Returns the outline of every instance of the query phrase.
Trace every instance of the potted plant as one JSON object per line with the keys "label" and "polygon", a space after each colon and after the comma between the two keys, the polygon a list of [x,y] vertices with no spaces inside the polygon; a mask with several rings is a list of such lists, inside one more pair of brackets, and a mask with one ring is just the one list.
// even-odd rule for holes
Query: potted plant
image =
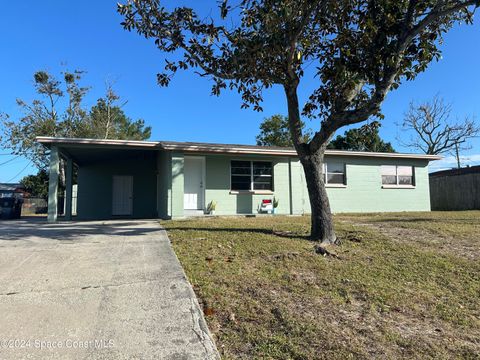
{"label": "potted plant", "polygon": [[210,215],[215,215],[215,213],[217,202],[215,200],[211,200],[213,201],[210,201],[207,207],[207,213]]}
{"label": "potted plant", "polygon": [[274,196],[273,201],[273,214],[277,213],[276,212],[276,208],[277,208],[279,203],[278,198],[277,200]]}

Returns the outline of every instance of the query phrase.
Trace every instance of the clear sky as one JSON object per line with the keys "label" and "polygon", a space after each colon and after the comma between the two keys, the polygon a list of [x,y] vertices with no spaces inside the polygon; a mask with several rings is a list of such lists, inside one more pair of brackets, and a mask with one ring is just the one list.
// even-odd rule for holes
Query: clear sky
{"label": "clear sky", "polygon": [[[148,41],[134,33],[125,32],[120,25],[122,19],[116,12],[116,1],[98,0],[67,1],[63,0],[24,0],[20,1],[5,1],[2,5],[2,20],[0,24],[0,112],[8,113],[14,119],[20,116],[15,99],[33,100],[33,73],[37,70],[44,69],[56,74],[65,69],[81,69],[87,71],[83,84],[93,86],[87,98],[87,105],[92,105],[104,92],[106,79],[115,80],[116,91],[128,102],[124,109],[129,117],[141,118],[153,127],[152,140],[195,141],[253,144],[262,118],[278,113],[287,114],[284,96],[280,87],[266,92],[263,113],[240,109],[241,100],[237,94],[226,92],[219,98],[210,96],[210,83],[189,72],[179,72],[168,89],[156,85],[156,74],[164,67],[163,54],[156,49],[152,41]],[[475,26],[456,26],[445,38],[443,48],[443,60],[433,64],[413,82],[403,84],[400,89],[390,93],[383,106],[383,111],[386,116],[381,129],[382,137],[393,143],[397,151],[412,152],[398,144],[395,138],[399,132],[395,123],[401,120],[411,101],[427,100],[438,94],[453,103],[454,114],[460,118],[466,115],[480,116],[480,20],[477,15]],[[0,182],[17,181],[27,174],[36,172],[25,159],[17,158],[6,164],[2,164],[12,158],[0,149]],[[466,153],[466,163],[480,164],[480,139],[471,143],[474,147]],[[438,168],[453,166],[452,159],[448,158],[432,166]],[[216,1],[204,1],[201,11],[206,12],[215,7]],[[315,84],[311,80],[303,85],[310,88]],[[317,124],[307,122],[314,130]],[[199,1],[189,0],[193,6]]]}

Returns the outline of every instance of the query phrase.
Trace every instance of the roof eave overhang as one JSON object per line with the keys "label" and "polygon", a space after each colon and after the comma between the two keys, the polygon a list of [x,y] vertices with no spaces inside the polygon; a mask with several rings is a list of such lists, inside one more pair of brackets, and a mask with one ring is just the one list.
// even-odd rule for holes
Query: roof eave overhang
{"label": "roof eave overhang", "polygon": [[53,145],[76,145],[85,146],[90,145],[111,146],[115,147],[138,148],[151,148],[160,147],[160,143],[156,142],[133,140],[122,140],[102,139],[70,138],[48,137],[38,136],[40,137],[36,137],[37,141],[45,146],[50,147]]}
{"label": "roof eave overhang", "polygon": [[[182,151],[194,153],[215,153],[263,155],[290,156],[298,156],[297,151],[289,149],[281,150],[276,149],[240,148],[214,148],[198,146],[188,146],[167,144],[162,146],[163,149],[171,151]],[[438,155],[407,154],[399,153],[362,152],[334,150],[326,150],[324,155],[335,156],[373,157],[378,158],[394,158],[417,159],[433,161],[442,159],[442,157]]]}
{"label": "roof eave overhang", "polygon": [[162,149],[170,151],[182,151],[190,153],[206,153],[229,154],[258,155],[264,155],[287,156],[297,156],[296,151],[288,149],[283,150],[279,149],[268,149],[248,148],[240,147],[242,148],[228,147],[230,148],[222,147],[194,146],[190,146],[166,144],[162,144]]}
{"label": "roof eave overhang", "polygon": [[[281,156],[294,157],[298,156],[295,150],[291,149],[268,148],[240,147],[203,146],[183,144],[181,143],[176,144],[148,141],[126,140],[98,139],[85,139],[69,138],[47,137],[40,136],[36,138],[38,142],[48,147],[53,145],[94,146],[101,146],[110,147],[163,149],[169,151],[181,151],[189,153],[233,154],[244,155],[260,155]],[[438,155],[409,154],[397,153],[364,152],[335,150],[326,150],[325,155],[330,156],[364,157],[377,158],[389,158],[412,159],[433,161],[443,159]]]}

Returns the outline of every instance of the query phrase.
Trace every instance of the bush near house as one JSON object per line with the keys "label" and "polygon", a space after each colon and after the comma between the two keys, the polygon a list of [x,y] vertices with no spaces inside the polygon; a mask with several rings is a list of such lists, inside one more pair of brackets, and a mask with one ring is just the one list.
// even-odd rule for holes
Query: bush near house
{"label": "bush near house", "polygon": [[309,229],[309,217],[219,218],[164,222],[176,252],[203,306],[207,321],[223,358],[329,359],[362,358],[478,358],[480,354],[480,282],[477,277],[480,272],[480,212],[336,215],[336,225],[343,245],[333,249],[337,256],[322,256],[314,252],[314,244],[305,238]]}

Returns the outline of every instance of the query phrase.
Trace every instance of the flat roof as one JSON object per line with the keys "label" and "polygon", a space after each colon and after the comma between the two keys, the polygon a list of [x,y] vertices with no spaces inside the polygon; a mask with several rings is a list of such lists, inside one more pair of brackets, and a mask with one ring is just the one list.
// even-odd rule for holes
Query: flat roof
{"label": "flat roof", "polygon": [[[171,151],[180,151],[196,153],[244,154],[287,156],[298,156],[295,148],[268,146],[229,144],[194,142],[156,141],[122,140],[104,139],[69,138],[40,136],[35,138],[38,142],[48,147],[52,145],[63,145],[86,146],[113,147],[153,149],[161,149]],[[412,154],[404,153],[361,152],[357,151],[330,150],[326,150],[325,155],[388,158],[422,159],[431,161],[443,158],[438,155]]]}

